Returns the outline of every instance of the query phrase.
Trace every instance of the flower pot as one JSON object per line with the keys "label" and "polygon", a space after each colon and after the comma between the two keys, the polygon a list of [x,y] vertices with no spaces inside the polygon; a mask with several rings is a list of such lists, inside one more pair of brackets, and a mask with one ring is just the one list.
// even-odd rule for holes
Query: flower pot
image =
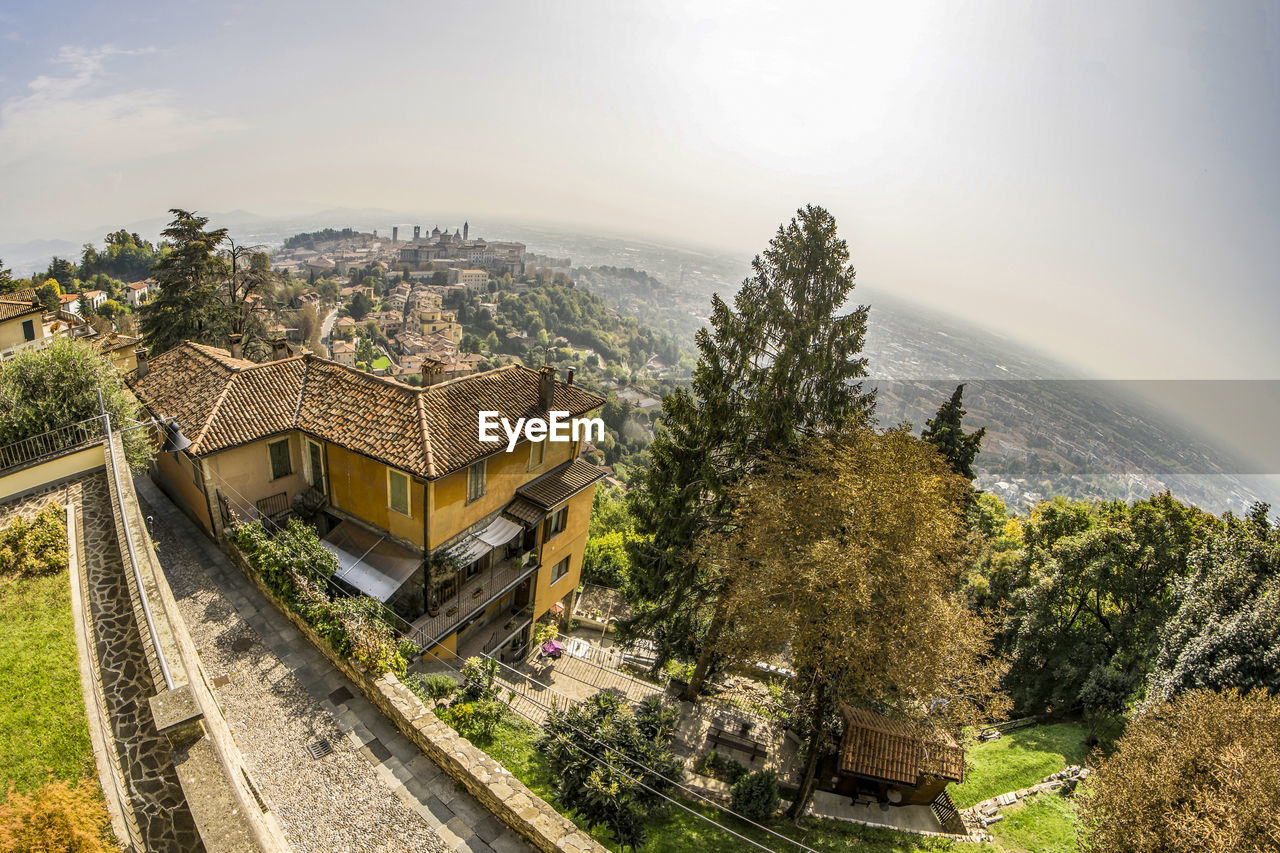
{"label": "flower pot", "polygon": [[474,590],[472,594],[472,598],[476,598],[483,594],[484,591],[483,588],[479,588]]}

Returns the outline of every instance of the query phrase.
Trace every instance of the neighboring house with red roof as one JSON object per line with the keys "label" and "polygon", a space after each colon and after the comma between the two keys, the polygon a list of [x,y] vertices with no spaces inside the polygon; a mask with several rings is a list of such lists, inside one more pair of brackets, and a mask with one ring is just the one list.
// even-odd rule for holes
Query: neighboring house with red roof
{"label": "neighboring house with red roof", "polygon": [[[479,412],[492,410],[511,420],[565,410],[573,418],[595,412],[605,400],[575,385],[557,380],[553,369],[533,370],[517,364],[421,388],[374,376],[308,353],[259,364],[232,356],[227,351],[188,342],[140,364],[128,383],[153,416],[173,417],[192,444],[186,451],[157,455],[156,481],[213,537],[238,520],[299,515],[311,522],[339,561],[338,582],[382,601],[405,619],[418,642],[449,652],[515,654],[531,639],[531,622],[571,594],[578,583],[596,483],[605,472],[577,458],[582,442],[521,441],[512,449],[479,440]],[[428,569],[428,557],[446,556],[454,570]]]}
{"label": "neighboring house with red roof", "polygon": [[44,306],[32,288],[26,288],[14,292],[0,295],[0,350],[7,350],[14,347],[33,342],[46,336],[46,331],[43,324]]}

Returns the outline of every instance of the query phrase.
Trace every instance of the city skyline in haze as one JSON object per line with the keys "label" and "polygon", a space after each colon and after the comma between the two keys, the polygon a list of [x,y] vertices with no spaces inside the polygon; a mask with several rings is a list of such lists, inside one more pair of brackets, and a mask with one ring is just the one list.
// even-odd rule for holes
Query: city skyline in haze
{"label": "city skyline in haze", "polygon": [[364,8],[296,4],[147,7],[54,3],[0,12],[0,173],[9,203],[0,207],[0,244],[69,236],[106,224],[155,219],[172,206],[282,216],[337,207],[458,212],[458,219],[524,222],[722,250],[750,259],[800,204],[824,204],[836,217],[862,281],[1015,337],[1103,376],[1155,378],[1278,378],[1280,361],[1270,335],[1280,296],[1273,284],[1280,250],[1280,12],[1267,4],[968,4],[958,5],[736,4],[732,7],[657,3],[627,9],[595,4],[381,5]]}

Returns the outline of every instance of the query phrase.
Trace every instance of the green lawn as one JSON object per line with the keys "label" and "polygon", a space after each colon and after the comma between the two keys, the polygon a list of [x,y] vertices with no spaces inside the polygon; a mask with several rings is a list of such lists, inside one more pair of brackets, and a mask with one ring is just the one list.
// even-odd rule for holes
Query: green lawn
{"label": "green lawn", "polygon": [[57,778],[71,780],[94,775],[95,769],[82,694],[76,645],[74,639],[68,576],[65,571],[34,578],[0,577],[0,799],[10,780],[23,792],[40,787],[50,772]]}
{"label": "green lawn", "polygon": [[1073,764],[1082,764],[1090,751],[1084,746],[1085,728],[1077,723],[1057,723],[1038,726],[1013,732],[997,740],[973,745],[966,750],[967,765],[965,783],[950,788],[951,795],[959,808],[965,808],[997,795],[1033,785],[1048,775]]}
{"label": "green lawn", "polygon": [[389,368],[391,364],[390,360],[385,356],[381,356],[373,361],[371,366],[375,370]]}
{"label": "green lawn", "polygon": [[1006,818],[990,828],[996,839],[997,847],[1005,853],[1074,853],[1077,849],[1077,822],[1074,802],[1056,794],[1042,794],[1022,804],[1002,810]]}

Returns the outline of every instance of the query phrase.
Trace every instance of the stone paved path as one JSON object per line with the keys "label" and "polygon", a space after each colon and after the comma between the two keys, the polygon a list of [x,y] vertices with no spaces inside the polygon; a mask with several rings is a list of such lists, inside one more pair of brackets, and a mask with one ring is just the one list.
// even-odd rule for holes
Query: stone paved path
{"label": "stone paved path", "polygon": [[[148,479],[134,481],[144,513],[154,517],[151,529],[161,563],[225,714],[259,789],[297,851],[449,850],[505,853],[532,849],[424,756],[254,588],[213,544]],[[314,760],[305,747],[321,738],[329,741],[335,751],[322,759]]]}
{"label": "stone paved path", "polygon": [[116,750],[130,789],[132,810],[149,851],[185,851],[204,850],[170,758],[170,745],[155,729],[148,701],[157,691],[146,658],[134,612],[115,528],[105,474],[96,474],[80,481],[82,498],[77,507],[86,600],[91,618],[99,677]]}

